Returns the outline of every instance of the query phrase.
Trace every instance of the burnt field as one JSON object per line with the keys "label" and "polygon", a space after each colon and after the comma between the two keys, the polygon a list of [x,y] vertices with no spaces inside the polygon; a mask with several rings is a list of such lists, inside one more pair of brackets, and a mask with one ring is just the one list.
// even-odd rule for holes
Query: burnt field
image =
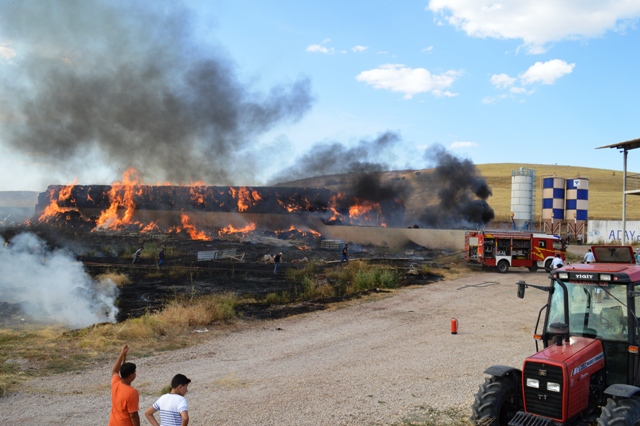
{"label": "burnt field", "polygon": [[[119,286],[115,304],[118,309],[116,320],[120,321],[162,308],[165,303],[177,297],[193,297],[213,294],[232,293],[254,302],[240,305],[241,314],[246,317],[273,318],[324,308],[327,304],[359,295],[338,295],[328,298],[289,303],[285,305],[267,305],[259,302],[268,294],[284,292],[294,296],[302,291],[303,285],[292,271],[301,270],[315,264],[314,278],[319,285],[339,286],[329,277],[339,266],[342,241],[323,242],[315,236],[294,233],[276,238],[267,233],[254,232],[211,241],[197,241],[178,235],[109,232],[77,233],[41,225],[4,230],[2,237],[5,241],[22,232],[36,233],[48,246],[51,251],[63,250],[72,254],[90,276],[95,278],[105,274],[127,275],[128,283]],[[400,286],[428,284],[442,277],[431,271],[447,253],[416,246],[392,250],[385,247],[361,246],[350,242],[350,261],[387,266],[397,272]],[[0,320],[10,322],[22,313],[16,300],[2,301],[4,308]],[[159,269],[156,263],[156,255],[161,246],[166,248],[165,264]],[[282,252],[283,261],[276,275],[271,257]],[[139,246],[144,250],[139,262],[132,265],[132,255]],[[198,253],[211,256],[213,251],[218,253],[213,260],[198,260]]]}

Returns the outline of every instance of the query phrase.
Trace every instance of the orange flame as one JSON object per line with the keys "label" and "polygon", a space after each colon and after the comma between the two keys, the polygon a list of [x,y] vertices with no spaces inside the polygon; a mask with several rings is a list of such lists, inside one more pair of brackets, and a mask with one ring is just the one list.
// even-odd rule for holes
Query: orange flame
{"label": "orange flame", "polygon": [[237,199],[237,207],[239,212],[244,212],[251,206],[255,206],[261,198],[258,192],[254,190],[251,193],[247,187],[241,187],[237,189],[230,187],[230,193],[232,197]]}
{"label": "orange flame", "polygon": [[367,201],[360,202],[356,199],[357,204],[350,206],[349,211],[349,217],[352,219],[360,219],[368,221],[372,221],[382,216],[380,206],[378,203]]}
{"label": "orange flame", "polygon": [[73,188],[76,184],[78,179],[76,178],[72,184],[66,186],[59,191],[57,199],[53,196],[54,190],[50,188],[49,193],[50,203],[44,210],[40,216],[37,222],[42,222],[55,217],[59,213],[65,213],[71,210],[75,210],[72,208],[63,208],[59,207],[58,202],[59,201],[63,202],[69,200],[73,202],[75,200],[70,199]]}
{"label": "orange flame", "polygon": [[232,225],[231,224],[224,228],[223,228],[218,232],[220,236],[233,234],[236,233],[241,233],[243,234],[251,232],[255,230],[256,228],[256,224],[252,222],[252,223],[247,224],[245,227],[241,228],[236,228]]}
{"label": "orange flame", "polygon": [[191,223],[191,219],[185,214],[181,214],[181,219],[183,228],[182,229],[189,234],[190,238],[194,240],[210,241],[212,239],[203,231],[198,231],[195,226]]}
{"label": "orange flame", "polygon": [[[132,224],[132,218],[135,210],[134,195],[136,195],[135,190],[139,195],[142,191],[141,187],[137,187],[138,181],[136,169],[130,168],[123,173],[123,183],[115,182],[111,187],[109,194],[109,198],[111,203],[108,209],[104,210],[96,221],[98,229],[107,229],[116,230],[123,226]],[[119,217],[118,210],[123,207],[125,211],[121,218]]]}
{"label": "orange flame", "polygon": [[192,186],[190,189],[191,199],[194,205],[200,206],[204,206],[205,204],[205,194],[202,193],[203,187],[199,186]]}

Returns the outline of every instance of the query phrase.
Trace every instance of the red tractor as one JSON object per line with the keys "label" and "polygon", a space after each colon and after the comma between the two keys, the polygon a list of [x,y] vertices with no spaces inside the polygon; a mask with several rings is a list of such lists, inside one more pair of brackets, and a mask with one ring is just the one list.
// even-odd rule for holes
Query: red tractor
{"label": "red tractor", "polygon": [[500,365],[493,366],[484,371],[489,376],[480,387],[473,403],[471,421],[476,425],[534,426],[577,425],[619,426],[640,425],[640,361],[638,350],[640,329],[636,313],[640,305],[640,265],[636,264],[632,248],[628,246],[592,246],[595,263],[570,265],[551,271],[549,287],[518,282],[518,297],[523,298],[527,287],[549,292],[548,302],[540,311],[535,329],[536,351],[540,342],[544,349],[525,359],[522,369]]}

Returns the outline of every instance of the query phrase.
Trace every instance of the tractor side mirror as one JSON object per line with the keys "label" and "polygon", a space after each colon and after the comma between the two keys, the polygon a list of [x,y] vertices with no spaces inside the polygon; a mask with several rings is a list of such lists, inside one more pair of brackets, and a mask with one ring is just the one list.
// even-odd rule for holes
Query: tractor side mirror
{"label": "tractor side mirror", "polygon": [[518,298],[523,299],[525,295],[525,291],[526,285],[524,281],[521,281],[516,284],[518,285],[517,296]]}

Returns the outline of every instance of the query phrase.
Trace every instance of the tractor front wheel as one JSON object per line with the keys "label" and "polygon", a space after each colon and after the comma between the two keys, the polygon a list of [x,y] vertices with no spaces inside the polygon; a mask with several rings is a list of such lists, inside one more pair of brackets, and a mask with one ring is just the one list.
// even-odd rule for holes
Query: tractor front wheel
{"label": "tractor front wheel", "polygon": [[597,426],[636,426],[640,425],[640,400],[636,398],[628,398],[616,400],[609,398],[605,407],[602,408],[601,416],[597,420]]}
{"label": "tractor front wheel", "polygon": [[502,273],[506,273],[507,272],[509,268],[509,264],[508,261],[504,260],[502,260],[498,262],[497,267],[498,272]]}
{"label": "tractor front wheel", "polygon": [[519,411],[523,409],[520,381],[518,377],[512,373],[503,377],[497,377],[493,376],[486,379],[484,383],[480,386],[473,405],[472,410],[471,422],[475,425],[490,426],[507,426],[509,422],[515,415]]}

